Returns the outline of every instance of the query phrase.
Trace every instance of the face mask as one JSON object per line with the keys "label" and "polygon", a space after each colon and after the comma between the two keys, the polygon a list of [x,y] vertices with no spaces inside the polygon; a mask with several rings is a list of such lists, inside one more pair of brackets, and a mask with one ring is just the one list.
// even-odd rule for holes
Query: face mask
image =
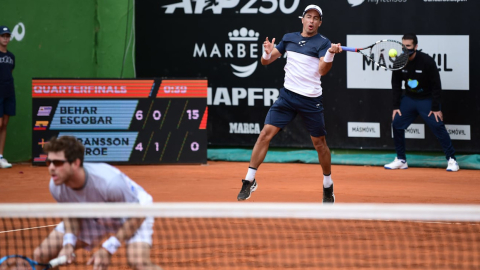
{"label": "face mask", "polygon": [[415,49],[408,49],[408,54],[409,56],[413,55],[416,51]]}

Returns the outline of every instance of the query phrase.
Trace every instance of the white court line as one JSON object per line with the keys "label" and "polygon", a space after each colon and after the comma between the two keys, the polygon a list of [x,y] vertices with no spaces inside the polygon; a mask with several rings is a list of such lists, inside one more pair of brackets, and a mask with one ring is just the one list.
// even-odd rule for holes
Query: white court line
{"label": "white court line", "polygon": [[29,230],[37,229],[42,228],[57,226],[57,224],[53,225],[49,225],[34,227],[19,229],[4,231],[0,231],[0,234],[4,233],[13,232]]}
{"label": "white court line", "polygon": [[480,225],[480,224],[476,223],[464,222],[465,223],[459,222],[449,222],[435,221],[431,221],[413,220],[390,220],[372,219],[366,219],[364,220],[372,221],[376,221],[395,222],[408,222],[412,223],[431,224],[436,224],[455,225],[463,225],[476,226]]}

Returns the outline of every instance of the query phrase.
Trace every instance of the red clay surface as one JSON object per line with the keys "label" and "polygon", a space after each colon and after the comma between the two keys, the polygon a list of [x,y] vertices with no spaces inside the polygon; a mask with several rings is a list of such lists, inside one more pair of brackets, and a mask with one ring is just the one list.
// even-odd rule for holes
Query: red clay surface
{"label": "red clay surface", "polygon": [[[332,165],[332,178],[335,184],[336,201],[350,203],[430,203],[463,204],[480,204],[480,170],[461,170],[457,172],[447,172],[442,168],[410,168],[406,170],[386,170],[381,167]],[[153,196],[155,202],[234,202],[241,187],[241,179],[247,174],[248,162],[217,162],[211,161],[206,165],[184,165],[116,166],[143,187]],[[259,187],[247,202],[321,202],[322,194],[322,170],[318,164],[287,163],[263,163],[259,169],[256,177]],[[0,203],[13,202],[54,202],[48,190],[49,177],[47,167],[33,167],[29,164],[16,164],[13,168],[0,170]]]}
{"label": "red clay surface", "polygon": [[[181,219],[162,219],[156,222],[151,258],[165,269],[179,270],[206,269],[383,269],[478,269],[480,262],[478,255],[480,250],[479,223],[407,222],[365,220],[347,221],[333,220],[251,219],[207,219],[197,220]],[[405,170],[386,170],[380,167],[333,165],[332,175],[335,185],[335,194],[338,203],[420,203],[447,204],[480,204],[480,171],[462,170],[455,173],[435,168],[412,168]],[[248,166],[246,162],[209,162],[205,165],[116,166],[146,189],[153,197],[155,202],[235,202]],[[257,173],[258,189],[248,201],[238,203],[265,202],[322,202],[322,173],[320,165],[295,163],[264,163]],[[0,203],[54,202],[48,190],[49,177],[46,167],[33,167],[28,164],[16,164],[13,168],[0,170]],[[14,232],[0,234],[0,253],[6,253],[2,248],[9,241],[19,241]],[[78,251],[76,266],[82,269],[90,256],[84,251]],[[39,230],[21,232],[26,234],[31,233],[37,241],[50,231],[50,227]],[[111,264],[120,261],[111,269],[125,269],[125,255],[118,255]],[[24,254],[31,254],[32,250],[23,250],[26,243],[20,242],[20,248]]]}

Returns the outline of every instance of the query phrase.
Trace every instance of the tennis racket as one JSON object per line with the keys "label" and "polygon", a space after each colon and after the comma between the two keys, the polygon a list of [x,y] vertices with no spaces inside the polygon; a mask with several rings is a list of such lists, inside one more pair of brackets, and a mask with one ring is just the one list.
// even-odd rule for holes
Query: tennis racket
{"label": "tennis racket", "polygon": [[[342,50],[347,51],[360,53],[369,60],[376,64],[378,66],[388,70],[399,70],[405,67],[408,62],[409,55],[406,47],[400,42],[393,40],[381,40],[367,47],[362,48],[346,47],[342,46]],[[397,52],[395,56],[391,57],[389,53],[392,49]]]}
{"label": "tennis racket", "polygon": [[36,266],[44,266],[43,270],[49,269],[65,264],[67,260],[67,256],[63,256],[53,259],[46,264],[40,263],[33,260],[25,256],[19,255],[8,255],[0,259],[0,269],[5,269],[2,267],[6,266],[6,269],[12,268],[15,269],[24,269],[28,268],[28,264],[32,270],[36,270]]}

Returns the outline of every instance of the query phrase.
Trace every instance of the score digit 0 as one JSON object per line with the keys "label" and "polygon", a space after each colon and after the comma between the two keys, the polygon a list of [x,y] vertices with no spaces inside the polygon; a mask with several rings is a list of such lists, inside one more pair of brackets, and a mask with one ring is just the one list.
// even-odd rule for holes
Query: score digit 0
{"label": "score digit 0", "polygon": [[196,152],[197,151],[199,150],[199,144],[196,142],[192,142],[190,146],[192,151]]}

